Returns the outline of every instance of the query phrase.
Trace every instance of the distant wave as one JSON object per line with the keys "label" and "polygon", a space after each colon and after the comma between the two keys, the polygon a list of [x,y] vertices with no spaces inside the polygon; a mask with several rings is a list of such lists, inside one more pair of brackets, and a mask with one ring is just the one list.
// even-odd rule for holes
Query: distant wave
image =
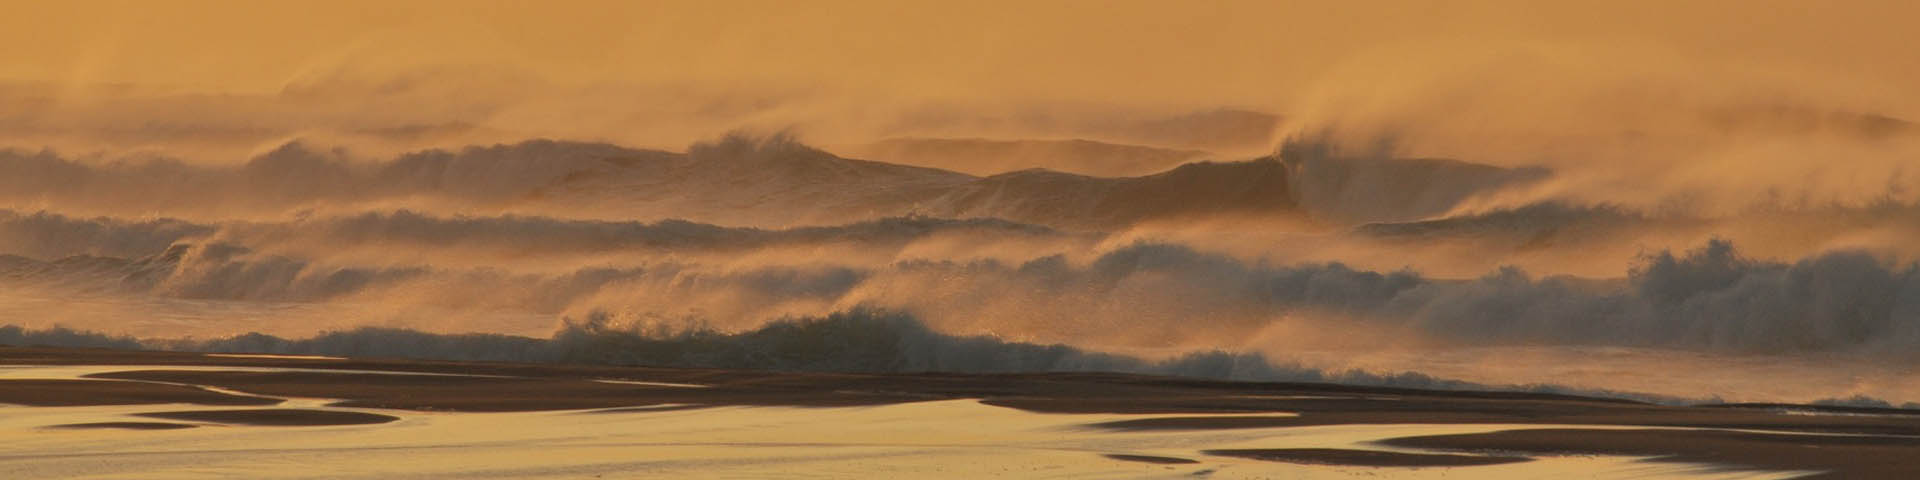
{"label": "distant wave", "polygon": [[947,138],[902,137],[887,139],[855,149],[864,157],[902,163],[940,168],[985,176],[1030,169],[1047,169],[1084,175],[1105,176],[1137,176],[1158,173],[1188,162],[1214,156],[1206,151],[1166,149],[1140,145],[1118,144],[1079,139],[1067,140],[1029,139],[1004,140],[977,138]]}
{"label": "distant wave", "polygon": [[54,259],[83,255],[130,258],[158,254],[179,243],[220,243],[241,248],[292,243],[319,244],[333,250],[373,245],[386,249],[405,246],[511,249],[522,254],[576,254],[628,250],[685,251],[723,251],[782,246],[844,243],[870,247],[884,247],[943,234],[973,234],[1023,238],[1096,238],[1065,234],[1046,227],[988,218],[953,219],[922,216],[885,217],[842,225],[780,229],[720,226],[680,220],[665,220],[652,222],[576,220],[537,216],[438,216],[407,210],[307,217],[284,221],[195,222],[171,218],[129,220],[107,217],[80,218],[45,211],[28,214],[0,208],[0,253],[43,259]]}
{"label": "distant wave", "polygon": [[341,152],[313,148],[298,142],[289,143],[238,166],[203,166],[166,158],[131,158],[108,162],[81,162],[48,152],[0,151],[0,199],[17,205],[54,204],[64,208],[126,213],[129,205],[138,205],[137,213],[197,214],[223,216],[277,214],[322,203],[339,206],[424,196],[463,203],[495,204],[518,199],[530,191],[572,173],[600,167],[610,160],[668,155],[664,152],[627,149],[609,145],[538,140],[509,145],[467,147],[457,152],[428,150],[377,162],[354,161]]}
{"label": "distant wave", "polygon": [[1076,230],[1111,231],[1143,221],[1223,214],[1297,216],[1286,171],[1271,160],[1188,164],[1161,173],[1135,177],[1094,177],[1031,171],[981,178],[952,171],[838,157],[781,135],[759,137],[737,134],[690,146],[685,153],[630,149],[604,144],[540,140],[451,151],[431,150],[371,161],[292,142],[236,166],[199,165],[167,158],[134,158],[111,161],[78,161],[47,152],[0,151],[0,207],[34,211],[50,205],[87,214],[160,215],[211,220],[277,218],[303,214],[403,207],[453,213],[515,213],[585,219],[682,218],[704,223],[777,227],[841,224],[891,216],[924,215],[960,218],[990,218]]}
{"label": "distant wave", "polygon": [[1165,172],[1137,177],[1093,177],[1042,170],[1028,170],[980,178],[943,170],[841,158],[780,136],[761,138],[735,135],[689,147],[686,162],[636,163],[579,176],[540,190],[537,197],[542,205],[567,206],[645,216],[651,212],[670,212],[703,222],[743,225],[809,225],[845,223],[874,217],[916,214],[956,218],[993,218],[1076,231],[1112,231],[1150,220],[1177,220],[1229,214],[1289,218],[1299,215],[1286,188],[1286,173],[1272,160],[1187,164]]}
{"label": "distant wave", "polygon": [[1062,229],[1111,232],[1148,221],[1194,220],[1226,215],[1283,218],[1307,216],[1338,224],[1421,219],[1447,211],[1468,198],[1544,178],[1545,170],[1501,168],[1455,161],[1336,155],[1322,145],[1292,140],[1277,155],[1233,162],[1177,162],[1195,158],[1196,152],[1158,152],[1174,167],[1136,176],[1094,177],[1044,170],[1022,170],[982,178],[946,170],[838,157],[783,135],[757,136],[734,134],[690,146],[685,153],[625,148],[609,144],[536,140],[513,144],[422,151],[374,161],[293,141],[236,166],[208,166],[163,157],[81,161],[46,152],[0,151],[0,209],[39,210],[49,205],[89,214],[158,215],[214,220],[276,218],[325,212],[402,208],[451,213],[516,214],[587,219],[681,218],[703,223],[773,227],[841,224],[891,216],[924,215],[958,218],[995,218]]}

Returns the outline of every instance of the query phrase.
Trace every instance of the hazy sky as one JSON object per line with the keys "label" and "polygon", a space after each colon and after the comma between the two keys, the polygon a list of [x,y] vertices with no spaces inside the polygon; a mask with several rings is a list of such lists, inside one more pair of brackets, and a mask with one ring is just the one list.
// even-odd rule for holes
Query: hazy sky
{"label": "hazy sky", "polygon": [[202,91],[264,94],[305,79],[347,71],[364,75],[451,64],[523,71],[554,82],[693,82],[803,88],[839,88],[942,97],[1036,97],[1069,101],[1202,103],[1263,106],[1286,102],[1342,64],[1375,57],[1537,45],[1624,48],[1701,61],[1763,64],[1774,70],[1850,79],[1875,86],[1920,84],[1920,55],[1913,54],[1909,24],[1920,12],[1914,1],[1848,2],[1845,10],[1810,1],[1651,2],[1174,2],[1170,1],[922,2],[640,1],[636,2],[342,1],[12,1],[0,19],[0,41],[9,46],[0,77],[59,83],[133,82]]}

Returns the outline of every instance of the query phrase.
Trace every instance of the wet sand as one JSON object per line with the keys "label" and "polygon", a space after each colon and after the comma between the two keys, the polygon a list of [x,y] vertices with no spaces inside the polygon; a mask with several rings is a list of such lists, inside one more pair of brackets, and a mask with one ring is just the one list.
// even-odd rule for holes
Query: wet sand
{"label": "wet sand", "polygon": [[250,396],[229,395],[190,386],[135,382],[57,379],[0,379],[0,403],[33,406],[126,405],[172,403],[231,406],[246,405],[272,405],[281,403],[281,399]]}
{"label": "wet sand", "polygon": [[1910,437],[1766,433],[1749,431],[1649,429],[1527,429],[1468,434],[1410,437],[1385,440],[1383,444],[1400,447],[1470,451],[1489,451],[1535,455],[1597,455],[1658,456],[1663,461],[1702,463],[1743,466],[1758,469],[1823,470],[1827,472],[1805,478],[1920,478],[1920,464],[1912,456],[1920,451],[1920,438]]}
{"label": "wet sand", "polygon": [[[1436,391],[1296,383],[1240,383],[1101,373],[973,375],[959,374],[842,374],[692,369],[247,356],[52,348],[0,348],[0,364],[77,372],[85,378],[0,378],[0,403],[56,408],[121,408],[119,416],[37,425],[43,430],[120,431],[125,435],[160,435],[198,425],[257,427],[334,427],[451,420],[438,416],[554,412],[580,418],[754,417],[741,408],[770,408],[785,415],[808,415],[791,409],[820,411],[823,418],[856,412],[900,410],[897,406],[963,403],[1067,423],[1045,435],[1099,438],[1190,438],[1169,443],[1194,447],[1152,450],[1100,447],[1078,454],[1088,461],[1213,471],[1224,460],[1247,472],[1262,463],[1303,468],[1358,467],[1391,469],[1397,475],[1437,468],[1501,475],[1576,464],[1578,456],[1619,456],[1605,465],[1651,461],[1696,467],[1650,475],[1710,478],[1717,472],[1764,471],[1821,478],[1867,478],[1920,475],[1920,416],[1901,410],[1858,411],[1782,405],[1680,407],[1552,394]],[[1368,436],[1305,437],[1364,426]],[[278,408],[180,409],[179,405],[230,407],[282,405]],[[180,423],[126,421],[128,417],[165,419]],[[934,420],[936,429],[969,427]]]}
{"label": "wet sand", "polygon": [[52,425],[45,428],[58,429],[114,429],[137,430],[171,430],[196,428],[197,425],[188,424],[157,422],[96,422],[92,423],[83,423]]}
{"label": "wet sand", "polygon": [[1197,464],[1200,461],[1184,458],[1168,457],[1144,455],[1120,454],[1103,454],[1104,457],[1117,460],[1152,464],[1171,465]]}
{"label": "wet sand", "polygon": [[1255,449],[1209,450],[1202,451],[1208,455],[1234,457],[1268,461],[1310,464],[1387,467],[1391,466],[1406,467],[1469,466],[1493,465],[1531,461],[1527,457],[1405,453],[1384,451],[1322,448],[1294,448],[1290,449]]}
{"label": "wet sand", "polygon": [[255,426],[317,426],[378,424],[400,420],[393,416],[358,412],[296,409],[248,409],[244,410],[224,410],[178,411],[137,413],[138,416],[172,420]]}
{"label": "wet sand", "polygon": [[707,389],[593,381],[579,378],[552,378],[316,372],[312,371],[270,372],[163,370],[137,370],[88,375],[88,378],[202,385],[274,397],[310,397],[342,399],[332,406],[430,411],[495,412],[597,409],[674,404],[714,406],[763,405],[820,407],[875,405],[939,398],[878,392],[864,392],[760,387],[753,385],[720,384]]}

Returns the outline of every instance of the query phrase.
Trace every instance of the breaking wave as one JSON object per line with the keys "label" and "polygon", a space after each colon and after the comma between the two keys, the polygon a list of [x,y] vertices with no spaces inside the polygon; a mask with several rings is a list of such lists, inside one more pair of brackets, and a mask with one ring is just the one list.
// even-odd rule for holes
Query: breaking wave
{"label": "breaking wave", "polygon": [[[728,329],[746,329],[782,315],[822,315],[849,308],[872,307],[911,313],[948,332],[1006,332],[1033,338],[1139,345],[1205,343],[1244,337],[1275,325],[1305,322],[1323,330],[1388,328],[1466,344],[1539,344],[1606,345],[1758,352],[1858,351],[1897,354],[1920,342],[1920,268],[1860,251],[1832,251],[1788,263],[1746,258],[1729,241],[1715,240],[1691,251],[1645,253],[1618,279],[1536,276],[1512,267],[1470,279],[1432,278],[1413,270],[1371,271],[1331,262],[1275,265],[1168,243],[1139,242],[1100,250],[1097,254],[1057,253],[1024,259],[878,257],[878,261],[828,261],[805,254],[733,262],[695,256],[645,257],[628,264],[593,262],[558,268],[436,262],[429,257],[361,263],[354,258],[311,258],[225,243],[175,244],[162,253],[133,259],[81,256],[46,262],[13,256],[0,263],[0,277],[30,284],[97,283],[130,292],[177,298],[244,301],[309,302],[340,300],[502,308],[542,314],[582,314],[596,309],[663,318],[698,318]],[[596,242],[702,246],[836,239],[867,249],[948,229],[1048,236],[1050,231],[990,221],[892,219],[831,229],[753,230],[694,225],[573,223],[542,219],[438,219],[401,214],[342,218],[334,224],[371,237],[322,244],[458,243],[538,244],[568,237],[558,251],[586,248]],[[34,224],[125,227],[132,232],[194,230],[164,221],[152,224],[86,223],[29,215]]]}
{"label": "breaking wave", "polygon": [[219,353],[253,353],[359,357],[748,369],[818,372],[886,373],[948,372],[969,373],[1120,372],[1222,380],[1331,383],[1430,389],[1512,390],[1600,396],[1680,404],[1690,400],[1656,395],[1544,385],[1489,385],[1437,378],[1414,372],[1382,373],[1359,370],[1330,371],[1276,362],[1261,354],[1200,351],[1156,361],[1065,346],[1015,342],[984,336],[959,336],[937,333],[909,315],[864,308],[816,317],[781,319],[749,331],[734,332],[640,324],[620,325],[605,313],[595,313],[577,322],[570,321],[547,339],[495,334],[437,334],[403,329],[366,327],[294,340],[255,333],[215,339],[139,339],[59,328],[36,330],[0,325],[0,345],[132,348]]}
{"label": "breaking wave", "polygon": [[125,220],[106,217],[78,218],[47,212],[25,214],[0,208],[0,252],[36,258],[61,258],[82,255],[121,257],[143,256],[164,250],[176,242],[213,233],[216,227],[175,219]]}
{"label": "breaking wave", "polygon": [[[194,165],[158,158],[95,163],[39,153],[0,152],[0,272],[0,312],[36,329],[59,324],[152,336],[169,328],[198,328],[182,335],[264,334],[180,343],[99,337],[71,330],[0,330],[9,341],[354,355],[425,353],[444,358],[862,371],[1015,371],[1110,370],[1217,378],[1377,383],[1416,382],[1288,366],[1271,358],[1313,358],[1310,348],[1371,353],[1397,348],[1617,347],[1706,354],[1855,354],[1884,366],[1912,359],[1920,337],[1920,250],[1891,248],[1920,233],[1912,204],[1782,204],[1719,218],[1519,193],[1495,203],[1481,198],[1557,180],[1553,171],[1379,155],[1347,155],[1296,140],[1272,156],[1243,161],[1192,163],[1147,176],[1106,178],[1032,169],[987,177],[839,157],[785,138],[734,135],[674,153],[595,144],[545,141],[410,154],[375,162],[292,143],[239,166]],[[550,339],[446,332],[547,333],[558,318],[575,318]],[[611,325],[614,318],[697,327],[644,331]],[[321,329],[394,325],[294,339]]]}

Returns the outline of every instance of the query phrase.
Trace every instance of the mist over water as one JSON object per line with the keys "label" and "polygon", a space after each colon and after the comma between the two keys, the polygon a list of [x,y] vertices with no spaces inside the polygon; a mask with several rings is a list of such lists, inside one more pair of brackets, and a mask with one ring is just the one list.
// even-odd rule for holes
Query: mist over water
{"label": "mist over water", "polygon": [[[1920,79],[1897,27],[1859,28],[1903,13],[1752,11],[1775,21],[1731,29],[1723,9],[1664,5],[1659,21],[1580,8],[1352,7],[1334,13],[1274,4],[1216,11],[1114,1],[1097,20],[1057,4],[1011,19],[995,8],[804,8],[759,4],[760,15],[716,15],[666,1],[645,8],[611,5],[555,23],[576,36],[533,35],[542,16],[502,5],[360,18],[318,8],[299,26],[235,5],[232,18],[160,32],[145,24],[115,26],[151,43],[76,37],[0,71],[0,271],[0,341],[200,350],[853,371],[1122,371],[1250,380],[1306,380],[1452,388],[1544,388],[1687,400],[1798,401],[1863,395],[1896,403],[1920,400],[1920,375],[1910,369],[1920,338],[1920,106],[1909,85]],[[263,54],[230,41],[239,25],[278,29]],[[216,74],[142,59],[185,57],[184,50],[211,52]],[[1727,53],[1729,38],[1769,48]]]}
{"label": "mist over water", "polygon": [[[0,280],[10,324],[37,330],[57,325],[145,340],[16,331],[14,342],[99,343],[200,350],[863,371],[1002,371],[1109,370],[1255,380],[1305,380],[1457,388],[1530,388],[1664,398],[1801,401],[1861,394],[1903,402],[1910,394],[1900,369],[1920,337],[1920,271],[1897,243],[1914,230],[1914,207],[1889,197],[1867,205],[1776,206],[1717,217],[1556,197],[1515,207],[1467,207],[1482,198],[1548,185],[1564,173],[1551,167],[1495,167],[1456,160],[1344,154],[1326,140],[1289,139],[1271,156],[1236,162],[1191,164],[1140,177],[1094,177],[1034,170],[987,176],[848,159],[785,138],[735,134],[678,152],[547,141],[411,153],[380,161],[288,143],[237,166],[199,166],[163,160],[93,163],[44,152],[0,157],[17,183],[0,215]],[[1665,371],[1677,360],[1720,372],[1713,381]],[[1753,358],[1771,358],[1792,375],[1752,367]],[[1547,359],[1534,369],[1507,366],[1511,358]],[[151,182],[155,171],[171,172],[180,182]]]}

